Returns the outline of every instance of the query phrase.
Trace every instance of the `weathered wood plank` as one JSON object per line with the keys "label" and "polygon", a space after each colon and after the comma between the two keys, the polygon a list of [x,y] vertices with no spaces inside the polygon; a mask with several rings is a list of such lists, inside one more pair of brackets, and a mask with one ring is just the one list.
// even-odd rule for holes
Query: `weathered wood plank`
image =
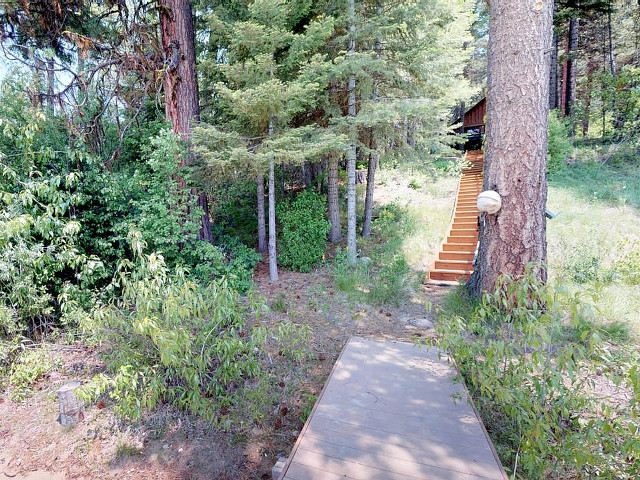
{"label": "weathered wood plank", "polygon": [[393,342],[375,342],[353,337],[342,352],[284,468],[283,478],[287,480],[304,480],[344,478],[373,480],[418,479],[484,479],[505,480],[506,475],[474,410],[467,402],[465,387],[453,382],[455,370],[432,349]]}

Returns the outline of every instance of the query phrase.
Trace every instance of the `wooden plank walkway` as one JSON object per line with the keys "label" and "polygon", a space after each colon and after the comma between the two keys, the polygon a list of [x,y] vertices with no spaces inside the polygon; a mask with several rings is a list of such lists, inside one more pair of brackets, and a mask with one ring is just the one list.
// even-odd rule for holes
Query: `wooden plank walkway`
{"label": "wooden plank walkway", "polygon": [[377,342],[354,337],[345,346],[285,465],[281,480],[322,480],[345,479],[376,480],[419,479],[447,479],[466,480],[485,479],[508,480],[475,409],[466,401],[466,391],[462,385],[454,383],[455,370],[432,349],[396,342]]}
{"label": "wooden plank walkway", "polygon": [[457,194],[455,206],[450,227],[438,253],[429,271],[427,282],[441,284],[454,284],[461,280],[466,281],[473,270],[473,261],[478,240],[478,223],[477,196],[481,192],[483,179],[483,165],[484,157],[482,151],[468,151],[465,159],[470,163],[469,167],[463,170]]}

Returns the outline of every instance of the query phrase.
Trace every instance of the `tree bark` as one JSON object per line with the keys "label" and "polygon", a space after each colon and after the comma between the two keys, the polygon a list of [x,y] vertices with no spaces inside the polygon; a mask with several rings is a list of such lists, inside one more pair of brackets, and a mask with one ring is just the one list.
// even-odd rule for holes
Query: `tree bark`
{"label": "tree bark", "polygon": [[583,137],[587,137],[589,131],[590,121],[590,111],[593,86],[593,76],[596,69],[596,64],[593,56],[590,54],[587,65],[586,82],[584,96],[584,110],[582,120],[582,133]]}
{"label": "tree bark", "polygon": [[194,39],[194,31],[191,4],[189,0],[158,0],[160,15],[161,40],[165,56],[165,73],[164,77],[165,109],[166,118],[172,122],[174,131],[188,141],[191,133],[191,122],[199,118],[198,88]]}
{"label": "tree bark", "polygon": [[[351,74],[348,83],[348,117],[350,117],[351,122],[349,126],[349,132],[350,142],[347,154],[347,220],[348,224],[347,241],[347,256],[349,263],[355,264],[357,256],[356,231],[356,189],[355,185],[356,169],[356,151],[357,133],[356,128],[353,122],[356,115],[356,83],[355,74]],[[353,54],[355,51],[355,0],[349,0],[349,29],[350,33],[349,42],[349,52]]]}
{"label": "tree bark", "polygon": [[340,219],[339,206],[338,168],[338,157],[335,155],[330,155],[328,159],[328,215],[331,226],[329,234],[329,239],[331,243],[338,243],[342,241],[342,235]]}
{"label": "tree bark", "polygon": [[494,215],[483,214],[480,223],[480,242],[477,266],[468,283],[468,287],[475,296],[494,290],[498,277],[503,273],[515,277],[521,276],[530,262],[537,264],[535,272],[541,281],[547,280],[544,265],[546,261],[546,228],[545,209],[547,194],[546,169],[549,92],[550,50],[552,39],[552,2],[543,0],[534,3],[517,0],[491,0],[489,5],[490,23],[489,63],[484,190],[496,190],[502,196],[502,208]]}
{"label": "tree bark", "polygon": [[[362,227],[362,237],[371,237],[371,226],[372,220],[373,200],[375,181],[375,174],[379,161],[379,154],[377,151],[377,142],[375,129],[371,129],[370,142],[370,147],[372,152],[369,156],[369,160],[367,174],[367,183],[365,200],[363,226]],[[374,103],[377,103],[379,98],[379,82],[377,76],[374,81],[374,87],[372,96]],[[380,59],[381,47],[381,41],[377,37],[374,42],[374,50],[376,54],[376,59]],[[381,5],[377,6],[377,15],[381,16]],[[463,113],[463,126],[464,124],[464,111]]]}
{"label": "tree bark", "polygon": [[[371,235],[372,212],[373,208],[373,200],[375,180],[375,174],[379,161],[379,154],[376,152],[370,155],[367,174],[367,182],[364,211],[364,216],[362,230],[362,237],[370,237]],[[371,143],[375,143],[374,138]],[[375,149],[375,145],[371,147]]]}
{"label": "tree bark", "polygon": [[575,123],[573,120],[573,111],[572,111],[576,96],[577,74],[577,52],[578,44],[579,22],[579,18],[571,18],[569,24],[568,47],[567,74],[566,89],[564,111],[565,109],[565,116],[570,118],[570,130],[571,136],[575,136]]}
{"label": "tree bark", "polygon": [[[275,160],[272,156],[269,161],[269,177],[268,200],[269,242],[268,240],[269,263],[270,280],[273,282],[278,280],[277,250],[276,241],[276,225],[275,202]],[[268,130],[268,135],[272,137],[274,128],[273,123],[273,119],[270,119]]]}
{"label": "tree bark", "polygon": [[549,109],[557,109],[559,105],[558,98],[558,35],[554,32],[552,40],[552,46],[550,64],[550,73],[549,96]]}
{"label": "tree bark", "polygon": [[[189,0],[158,0],[161,37],[162,46],[165,56],[165,73],[164,78],[165,112],[166,118],[172,123],[174,132],[187,142],[191,141],[191,122],[198,119],[199,115],[198,82],[197,83],[194,28],[191,5]],[[198,238],[205,241],[213,242],[213,238],[209,216],[207,199],[205,194],[199,194],[192,190],[190,195],[197,197],[196,202],[203,210]],[[193,161],[192,153],[188,157],[187,164]],[[179,180],[184,186],[185,180]]]}
{"label": "tree bark", "polygon": [[256,179],[257,185],[257,208],[258,230],[258,250],[261,254],[267,252],[266,223],[265,219],[264,184],[264,178],[262,174],[259,174]]}

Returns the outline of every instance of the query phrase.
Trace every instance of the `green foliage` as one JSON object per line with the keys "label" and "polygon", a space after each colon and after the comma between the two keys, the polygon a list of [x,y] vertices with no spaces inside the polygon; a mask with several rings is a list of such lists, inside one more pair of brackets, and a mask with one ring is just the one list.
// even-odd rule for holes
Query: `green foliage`
{"label": "green foliage", "polygon": [[183,166],[187,160],[187,152],[184,143],[167,128],[150,140],[149,146],[143,149],[147,163],[133,173],[133,181],[122,179],[128,188],[119,192],[126,195],[116,200],[122,204],[127,196],[131,197],[129,216],[122,219],[114,227],[118,239],[123,240],[132,225],[140,231],[144,240],[154,250],[161,251],[169,268],[187,267],[189,275],[204,285],[216,278],[227,277],[230,286],[245,293],[252,285],[251,280],[253,269],[260,256],[231,236],[219,236],[215,245],[197,239],[201,224],[202,209],[197,205],[197,198],[187,187],[190,180],[190,170]]}
{"label": "green foliage", "polygon": [[32,393],[32,389],[37,380],[46,374],[52,369],[54,365],[50,358],[48,350],[43,347],[28,350],[19,356],[18,360],[12,364],[8,379],[8,384],[11,391],[11,396],[12,400],[19,402],[25,399]]}
{"label": "green foliage", "polygon": [[397,307],[402,301],[408,297],[408,292],[411,288],[410,284],[413,279],[410,269],[403,255],[400,253],[388,263],[383,266],[377,274],[378,281],[373,282],[368,293],[368,298],[369,302],[375,305],[381,305],[392,304]]}
{"label": "green foliage", "polygon": [[547,169],[549,173],[554,173],[563,170],[565,166],[567,158],[573,147],[573,142],[569,136],[568,127],[566,123],[558,117],[558,111],[552,110],[549,115],[548,134],[548,146]]}
{"label": "green foliage", "polygon": [[[454,315],[443,317],[436,327],[439,337],[436,343],[440,348],[451,353],[494,441],[504,464],[523,478],[591,478],[594,474],[600,478],[632,479],[638,477],[639,427],[640,385],[633,356],[615,354],[612,345],[602,341],[603,331],[597,325],[590,305],[584,302],[580,294],[570,295],[565,288],[554,290],[538,283],[530,267],[526,276],[516,281],[502,276],[493,295],[485,295],[468,320]],[[615,402],[598,398],[598,390],[603,381],[626,386],[633,392],[631,401],[621,399]],[[607,381],[595,374],[604,370]]]}
{"label": "green foliage", "polygon": [[361,301],[365,301],[374,305],[385,305],[390,304],[398,306],[406,300],[414,289],[416,277],[411,270],[405,258],[403,250],[403,239],[414,229],[414,224],[407,211],[397,205],[391,204],[380,210],[372,225],[372,241],[363,245],[374,260],[368,259],[362,259],[355,265],[350,265],[345,250],[338,248],[331,270],[336,288]]}
{"label": "green foliage", "polygon": [[33,150],[40,147],[33,143],[37,133],[43,127],[41,112],[35,112],[31,122],[23,126],[22,130],[12,130],[13,140],[25,150],[11,158],[11,163],[19,168],[14,168],[8,164],[0,163],[2,183],[0,190],[0,289],[3,305],[14,313],[6,318],[12,318],[21,334],[46,334],[56,323],[60,316],[62,307],[59,296],[66,290],[67,295],[63,300],[79,300],[93,284],[94,276],[98,276],[103,267],[99,259],[92,255],[83,254],[76,246],[81,227],[74,214],[84,199],[78,189],[81,174],[77,171],[46,175],[35,167],[44,162],[43,155],[52,161],[71,161],[82,164],[86,158],[83,154],[67,151]]}
{"label": "green foliage", "polygon": [[[124,260],[120,263],[111,288],[120,290],[122,294],[96,309],[84,325],[107,346],[106,363],[110,374],[97,375],[83,390],[85,398],[95,398],[102,394],[109,395],[116,403],[115,411],[124,416],[138,418],[161,403],[168,403],[228,428],[235,422],[244,424],[253,420],[242,416],[249,410],[256,416],[262,409],[243,404],[258,380],[269,375],[264,366],[266,351],[270,344],[291,358],[302,357],[309,332],[289,324],[280,324],[270,329],[262,326],[252,327],[247,323],[245,307],[240,303],[236,292],[224,281],[213,282],[205,288],[189,280],[182,269],[171,272],[159,253],[143,254],[145,245],[140,233],[133,233],[131,239],[135,262]],[[262,307],[253,301],[250,306],[258,313]]]}
{"label": "green foliage", "polygon": [[281,202],[277,207],[277,217],[280,223],[281,231],[279,242],[279,264],[304,272],[309,272],[312,266],[321,260],[326,250],[327,236],[330,229],[330,224],[326,217],[326,196],[310,191],[306,191],[297,196],[295,200]]}
{"label": "green foliage", "polygon": [[597,284],[604,285],[613,282],[615,272],[614,268],[605,266],[600,247],[587,243],[577,245],[574,245],[572,249],[567,249],[567,253],[564,257],[562,264],[562,270],[573,281],[578,284]]}
{"label": "green foliage", "polygon": [[619,257],[615,264],[615,272],[622,282],[629,285],[640,285],[640,241],[637,239],[624,239],[618,249],[619,253]]}

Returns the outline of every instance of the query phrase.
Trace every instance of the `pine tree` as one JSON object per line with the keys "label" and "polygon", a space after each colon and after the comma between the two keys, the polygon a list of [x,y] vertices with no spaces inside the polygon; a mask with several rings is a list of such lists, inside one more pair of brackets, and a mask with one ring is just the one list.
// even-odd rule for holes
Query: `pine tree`
{"label": "pine tree", "polygon": [[[339,137],[325,134],[313,125],[297,124],[296,119],[317,102],[318,84],[315,80],[326,70],[325,61],[312,55],[316,46],[323,44],[332,32],[332,23],[330,19],[311,20],[301,34],[292,31],[296,15],[294,3],[283,0],[259,0],[249,5],[247,20],[228,23],[228,46],[224,51],[225,60],[218,64],[222,80],[215,87],[219,111],[215,120],[218,127],[200,127],[196,133],[198,151],[214,171],[228,166],[237,171],[257,172],[258,176],[268,173],[268,207],[270,276],[273,281],[277,280],[275,197],[275,165],[280,164],[301,164],[309,160],[319,161],[326,152],[338,149],[342,145]],[[213,16],[212,21],[219,22],[220,18]],[[220,150],[220,141],[227,146]]]}

